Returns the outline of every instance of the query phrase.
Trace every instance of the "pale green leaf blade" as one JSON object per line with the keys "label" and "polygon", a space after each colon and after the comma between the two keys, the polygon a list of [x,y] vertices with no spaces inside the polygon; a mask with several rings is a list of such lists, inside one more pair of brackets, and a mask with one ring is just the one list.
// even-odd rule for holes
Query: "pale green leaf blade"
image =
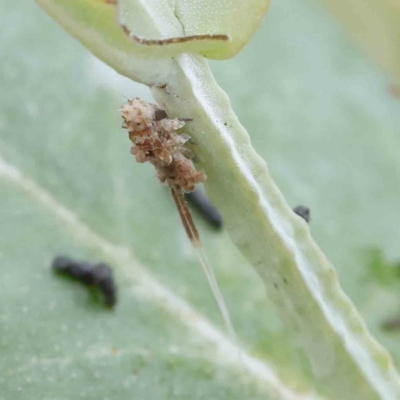
{"label": "pale green leaf blade", "polygon": [[[18,8],[8,2],[1,5],[8,11],[3,17],[6,36],[1,61],[4,68],[0,78],[9,95],[0,97],[0,211],[0,251],[2,263],[0,326],[1,332],[0,346],[1,396],[18,400],[26,399],[111,398],[117,400],[131,396],[143,399],[200,399],[216,397],[220,399],[242,399],[247,396],[256,399],[294,399],[311,392],[309,383],[301,371],[295,371],[296,357],[283,357],[284,351],[268,361],[262,353],[256,358],[244,349],[244,368],[238,360],[236,350],[224,330],[206,281],[191,251],[168,193],[155,180],[153,170],[135,164],[129,152],[129,142],[121,128],[118,108],[125,99],[116,91],[107,92],[97,87],[99,83],[92,57],[32,5]],[[85,288],[56,276],[50,270],[51,259],[59,253],[90,261],[106,260],[114,269],[119,290],[119,303],[113,313],[105,310],[91,298]],[[209,253],[219,257],[218,267],[231,272],[232,262],[236,271],[241,274],[243,262],[225,234],[214,232],[199,221],[202,231],[216,248]],[[236,274],[222,278],[224,290],[237,287],[241,294],[239,304],[256,288],[266,304],[262,285],[249,269],[245,287]],[[244,329],[243,349],[257,347],[251,338],[253,334],[264,336],[264,331],[250,326]],[[260,313],[255,303],[250,317],[257,323]],[[26,31],[14,28],[23,20]],[[55,57],[54,49],[63,48],[62,55]],[[287,363],[279,366],[279,356]],[[235,318],[240,320],[242,313],[240,309]],[[25,39],[28,31],[32,42]],[[233,301],[239,292],[234,291]]]}
{"label": "pale green leaf blade", "polygon": [[400,84],[400,0],[370,0],[366,1],[356,0],[324,0],[324,3],[327,7],[351,33],[356,40],[377,62],[380,65]]}
{"label": "pale green leaf blade", "polygon": [[[274,32],[266,30],[257,42],[258,57],[248,62],[249,53],[243,54],[243,58],[238,67],[229,69],[230,75],[222,71],[220,79],[230,77],[225,86],[232,92],[237,109],[242,111],[252,132],[259,132],[252,139],[266,146],[262,153],[272,158],[271,168],[294,204],[307,195],[301,190],[305,187],[313,193],[312,210],[322,210],[325,220],[313,219],[313,224],[317,223],[319,234],[324,239],[323,245],[341,268],[346,288],[367,317],[374,301],[379,300],[381,291],[374,291],[375,297],[370,301],[365,300],[372,288],[362,284],[362,273],[365,261],[357,254],[358,246],[366,246],[378,242],[384,247],[386,242],[384,224],[379,231],[370,229],[370,211],[359,197],[369,193],[375,212],[372,216],[375,225],[379,225],[379,216],[384,215],[387,222],[395,215],[395,203],[389,195],[380,200],[385,206],[390,205],[390,212],[383,213],[372,190],[354,184],[354,180],[348,177],[351,164],[331,162],[328,169],[315,168],[313,153],[325,155],[318,161],[335,160],[335,155],[330,152],[338,128],[333,123],[321,141],[314,140],[327,127],[327,117],[331,112],[332,102],[326,102],[325,91],[319,90],[330,81],[326,91],[329,99],[335,99],[334,103],[350,103],[352,107],[335,107],[335,118],[341,122],[339,127],[347,126],[369,128],[371,132],[367,155],[387,166],[378,170],[386,177],[389,187],[395,176],[397,161],[391,156],[387,160],[379,154],[394,154],[396,147],[395,127],[399,124],[395,113],[384,109],[395,110],[393,104],[386,98],[384,89],[379,89],[377,82],[383,84],[379,75],[367,68],[364,60],[354,54],[354,48],[342,45],[347,42],[322,14],[305,5],[289,2],[283,2],[277,9]],[[49,51],[53,61],[52,69],[47,70],[46,79],[48,89],[43,92],[38,91],[35,82],[41,82],[32,70],[26,69],[13,81],[10,65],[5,69],[7,80],[22,85],[14,104],[22,105],[26,92],[31,93],[31,101],[22,114],[18,107],[18,112],[10,113],[14,118],[15,129],[11,131],[9,121],[4,130],[6,145],[2,145],[2,151],[20,167],[24,167],[47,187],[62,197],[71,209],[75,210],[100,231],[118,243],[127,241],[131,243],[142,260],[146,261],[168,285],[189,296],[192,302],[198,300],[204,310],[218,318],[218,314],[212,311],[212,302],[203,295],[200,289],[193,290],[193,284],[185,291],[186,282],[198,282],[197,277],[193,278],[195,267],[189,269],[186,261],[178,261],[186,251],[181,247],[183,236],[175,240],[168,229],[175,218],[172,207],[155,219],[154,213],[159,204],[151,199],[160,197],[160,193],[149,192],[149,185],[141,187],[135,177],[144,175],[143,169],[135,169],[135,175],[126,174],[126,180],[114,182],[108,174],[110,165],[103,165],[106,160],[121,160],[121,168],[111,165],[120,175],[131,166],[131,158],[120,159],[128,142],[121,143],[121,152],[114,153],[108,142],[101,154],[92,151],[109,136],[97,134],[106,131],[111,136],[110,143],[116,139],[109,133],[114,131],[118,119],[104,116],[117,108],[121,100],[113,101],[114,107],[107,102],[95,118],[91,115],[83,117],[87,104],[97,97],[99,105],[103,101],[97,92],[93,97],[89,85],[80,84],[81,90],[75,90],[73,85],[63,87],[63,100],[59,95],[57,79],[61,71],[68,70],[70,74],[61,78],[73,83],[75,75],[79,76],[86,66],[79,57],[75,58],[76,66],[54,57],[54,43],[67,45],[68,41],[58,43],[59,37],[54,38]],[[242,336],[252,343],[264,357],[274,358],[280,366],[282,375],[291,375],[290,368],[298,368],[297,359],[288,361],[294,352],[288,343],[289,331],[280,325],[263,302],[263,290],[251,272],[243,274],[243,263],[231,247],[226,253],[220,250],[227,244],[216,236],[211,236],[212,240],[207,240],[207,248],[216,250],[213,259],[222,272],[222,283],[229,300],[233,300],[235,321]],[[357,153],[358,167],[355,171],[363,171],[366,151],[356,137],[351,137],[351,130],[342,130],[340,154],[346,149],[350,152],[346,159]],[[58,118],[49,125],[45,119],[32,118],[38,99],[42,101],[45,95],[59,100],[51,110]],[[161,233],[149,236],[156,247],[155,253],[151,253],[141,240],[131,233],[144,226],[159,227],[166,213],[168,216]],[[269,45],[276,56],[268,69],[255,62],[266,46],[265,37],[270,37]],[[319,172],[330,171],[338,165],[344,165],[335,186],[321,186],[326,176]],[[379,302],[375,306],[375,317],[372,326],[381,338],[386,338],[385,344],[391,345],[393,353],[398,347],[396,341],[379,331]],[[354,94],[354,87],[348,84],[355,71],[359,72],[361,66],[363,71],[361,88],[365,90]],[[306,149],[318,146],[316,152],[298,151],[304,135],[298,135],[298,126],[303,126],[303,131],[309,133]],[[64,110],[62,120],[70,121],[70,103],[74,105],[74,125],[60,125],[60,110]],[[260,83],[266,82],[273,90],[270,95],[267,90],[261,99],[253,94],[260,92]],[[79,164],[70,162],[81,147],[78,159],[90,155],[90,163]],[[120,193],[132,186],[132,191],[123,196],[114,196],[103,187],[114,187]],[[377,149],[373,133],[385,131],[382,147]],[[316,43],[305,53],[299,45],[300,38],[307,38],[309,43]],[[15,151],[21,143],[34,152],[32,157]],[[332,222],[327,226],[327,218],[338,222],[340,233],[333,235],[331,230]],[[392,227],[389,246],[391,253],[394,258],[396,238]],[[152,213],[146,213],[131,200],[140,196],[137,204],[145,202]],[[42,120],[39,130],[44,140],[37,140],[40,136],[32,134],[32,127]],[[243,86],[237,84],[245,72],[253,78],[246,81],[249,85]],[[309,167],[300,185],[297,178],[305,163]],[[93,126],[93,119],[104,121],[111,119],[108,126]],[[167,257],[173,267],[169,270],[164,262],[160,262],[160,254]],[[368,177],[375,176],[374,183],[382,177],[371,167]],[[299,144],[292,150],[290,158],[284,150],[292,149],[291,142],[297,139]],[[292,31],[293,26],[297,28],[285,41],[285,47],[279,38]],[[116,228],[112,223],[117,209],[120,223]],[[318,26],[321,40],[316,42],[314,26]],[[267,114],[265,110],[274,104],[277,111]],[[94,129],[97,135],[93,137],[82,133]],[[69,140],[73,131],[83,139]],[[67,165],[69,169],[62,180],[59,175]],[[336,64],[327,56],[332,50],[335,55]],[[69,179],[70,176],[81,176],[83,182]],[[351,234],[347,232],[349,214],[352,228]],[[103,184],[95,186],[86,183],[98,180]],[[62,163],[60,157],[69,150],[66,160]],[[128,213],[122,211],[128,204],[133,204]],[[108,210],[107,204],[116,204],[115,210]],[[77,145],[75,141],[86,140],[85,146]],[[319,120],[315,120],[315,107],[319,110]],[[290,105],[289,109],[279,107],[282,102]],[[19,126],[16,122],[16,116],[23,117]],[[319,180],[319,186],[314,185],[311,178]],[[375,103],[368,106],[370,94]],[[152,173],[148,171],[146,183],[151,179]],[[310,86],[318,96],[310,95]],[[363,226],[362,235],[359,234],[359,224]],[[48,136],[48,131],[61,133]],[[332,45],[327,49],[326,43],[332,40]],[[47,167],[43,177],[42,164]],[[340,75],[334,75],[335,67],[339,71]],[[358,134],[364,140],[362,128]],[[323,143],[330,138],[329,147]],[[245,321],[241,324],[241,315],[245,316]],[[315,63],[310,64],[310,53]],[[82,166],[93,166],[86,171]],[[305,16],[300,20],[295,19],[299,15]],[[11,101],[7,98],[3,108]],[[342,198],[343,186],[347,190]],[[360,172],[360,182],[365,183]],[[310,182],[304,186],[308,175]],[[293,76],[293,81],[288,80],[287,76]],[[309,374],[308,368],[304,365],[304,370]],[[349,273],[353,280],[348,282]],[[177,253],[172,255],[171,247]],[[256,74],[252,69],[257,65]],[[28,77],[32,80],[25,84]],[[290,53],[290,62],[286,62]],[[270,35],[277,32],[281,35]],[[394,292],[390,298],[395,298]],[[292,14],[293,19],[287,17]],[[58,70],[54,70],[54,63]],[[347,214],[342,210],[349,210]]]}

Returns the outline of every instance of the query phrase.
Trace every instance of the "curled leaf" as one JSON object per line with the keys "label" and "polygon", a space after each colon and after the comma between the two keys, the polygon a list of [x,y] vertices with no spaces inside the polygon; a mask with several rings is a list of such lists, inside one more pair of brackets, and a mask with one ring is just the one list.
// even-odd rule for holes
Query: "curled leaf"
{"label": "curled leaf", "polygon": [[[229,0],[212,3],[207,1],[202,8],[197,2],[178,1],[172,6],[168,0],[149,1],[145,3],[137,0],[120,0],[119,2],[102,0],[37,0],[38,4],[48,12],[56,21],[93,51],[95,55],[105,60],[109,64],[114,64],[119,72],[127,75],[122,65],[128,63],[125,58],[134,56],[141,59],[170,57],[183,53],[197,53],[212,59],[224,59],[232,57],[240,51],[248,41],[261,22],[269,4],[269,0],[252,0],[244,4],[237,0]],[[100,48],[96,44],[107,45],[107,52]]]}
{"label": "curled leaf", "polygon": [[[198,53],[212,59],[225,59],[233,57],[244,47],[261,23],[268,8],[270,0],[250,0],[246,1],[236,0],[205,0],[200,2],[196,0],[177,0],[173,2],[165,0],[153,0],[145,3],[137,0],[120,0],[118,4],[119,14],[121,21],[128,26],[135,37],[145,38],[140,43],[153,45],[161,43],[165,44],[162,49],[152,45],[152,53],[163,56],[184,53]],[[176,38],[176,41],[164,40],[172,37]]]}

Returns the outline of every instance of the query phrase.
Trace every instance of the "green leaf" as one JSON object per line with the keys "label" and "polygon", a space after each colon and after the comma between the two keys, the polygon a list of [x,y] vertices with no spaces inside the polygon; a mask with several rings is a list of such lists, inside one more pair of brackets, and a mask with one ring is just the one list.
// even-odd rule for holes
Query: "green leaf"
{"label": "green leaf", "polygon": [[[2,83],[7,95],[0,98],[2,199],[1,250],[4,272],[0,291],[4,308],[1,315],[1,370],[7,372],[1,383],[6,398],[55,398],[104,397],[121,399],[133,394],[139,398],[244,398],[238,374],[248,376],[244,388],[252,392],[246,398],[266,398],[265,389],[255,385],[261,380],[272,388],[274,381],[253,373],[226,367],[214,344],[189,324],[193,319],[169,309],[166,298],[157,294],[147,278],[149,270],[166,291],[203,313],[218,326],[219,316],[197,263],[193,260],[175,211],[167,196],[153,179],[153,170],[135,164],[129,154],[129,141],[114,128],[120,123],[117,107],[126,100],[94,87],[98,80],[86,53],[29,6],[16,10],[7,2],[3,4],[6,39],[2,55]],[[374,244],[393,260],[398,254],[398,194],[393,186],[398,172],[398,107],[387,93],[382,76],[370,67],[324,14],[306,4],[285,0],[275,7],[271,25],[265,26],[249,49],[227,65],[213,65],[219,79],[230,93],[235,107],[252,132],[252,141],[269,162],[270,168],[293,206],[301,202],[311,206],[313,233],[338,267],[343,284],[364,315],[370,327],[391,350],[398,363],[399,345],[393,334],[382,331],[379,323],[399,306],[395,289],[376,287],[367,280],[369,249]],[[223,234],[214,233],[202,225],[202,234],[231,309],[240,340],[268,366],[272,366],[292,392],[303,393],[310,390],[311,370],[292,332],[280,324],[265,296],[262,284]],[[115,267],[120,287],[120,304],[114,316],[88,301],[86,290],[53,276],[47,268],[54,254],[62,252],[91,260],[105,259]],[[137,88],[124,92],[129,96],[139,94]],[[277,398],[292,398],[282,389]],[[50,202],[43,192],[49,193],[56,203]],[[127,248],[134,250],[134,256],[125,253]],[[314,383],[322,393],[328,391]],[[351,392],[352,398],[364,398]],[[301,46],[307,42],[307,53]]]}
{"label": "green leaf", "polygon": [[[276,358],[287,359],[285,367],[267,359],[257,349],[265,339],[265,322],[258,309],[267,317],[269,313],[263,287],[252,270],[242,271],[244,262],[224,232],[216,232],[197,220],[231,306],[247,302],[248,313],[245,320],[254,320],[255,325],[243,323],[243,348],[241,357],[225,331],[207,283],[187,241],[177,213],[167,191],[156,182],[153,169],[134,164],[125,130],[119,129],[121,118],[117,110],[125,100],[118,92],[99,88],[92,57],[32,4],[16,5],[4,1],[1,19],[7,37],[0,57],[2,65],[1,83],[7,90],[7,96],[0,96],[0,248],[2,271],[0,283],[0,353],[0,398],[21,400],[28,397],[33,400],[78,398],[109,399],[209,399],[257,399],[294,398],[296,393],[311,390],[300,369],[301,358],[283,349],[276,352]],[[53,274],[49,266],[56,254],[66,254],[77,259],[107,262],[113,267],[119,290],[119,303],[114,311],[106,310],[92,298],[85,287]],[[235,325],[241,326],[242,308],[235,315]]]}
{"label": "green leaf", "polygon": [[[132,33],[131,41],[118,24],[115,6],[104,0],[37,0],[38,4],[42,7],[61,25],[70,31],[75,31],[74,35],[83,38],[83,42],[99,57],[104,59],[122,73],[129,75],[125,70],[130,70],[129,56],[134,55],[141,58],[161,58],[189,52],[198,53],[212,59],[223,59],[230,58],[237,54],[250,39],[260,24],[269,6],[269,0],[250,0],[243,2],[239,0],[207,1],[180,0],[172,2],[168,0],[153,0],[144,2],[136,0],[118,0],[118,19],[129,28]],[[186,38],[186,40],[178,40],[161,44],[156,41],[172,38]]]}
{"label": "green leaf", "polygon": [[[119,8],[122,19],[127,21],[132,32],[150,39],[162,39],[167,37],[212,34],[223,34],[229,37],[229,41],[215,41],[214,47],[212,41],[190,42],[182,45],[182,49],[175,52],[195,52],[212,59],[223,59],[230,58],[237,54],[248,42],[260,25],[269,6],[270,0],[249,0],[245,1],[235,0],[205,0],[201,1],[193,0],[154,0],[144,3],[137,0],[119,0]],[[171,30],[173,24],[177,24],[181,30]],[[174,14],[176,20],[170,17],[168,13]],[[157,51],[156,47],[152,51]]]}
{"label": "green leaf", "polygon": [[359,44],[400,84],[400,0],[395,0],[324,0],[324,3],[350,32]]}

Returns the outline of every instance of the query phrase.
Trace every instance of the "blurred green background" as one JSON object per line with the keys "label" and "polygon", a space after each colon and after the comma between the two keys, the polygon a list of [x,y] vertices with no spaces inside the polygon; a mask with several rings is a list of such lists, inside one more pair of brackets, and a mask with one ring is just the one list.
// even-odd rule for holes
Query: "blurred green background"
{"label": "blurred green background", "polygon": [[[0,281],[0,399],[189,399],[259,399],[288,398],[262,382],[250,372],[231,367],[219,350],[196,325],[196,316],[186,317],[164,299],[162,293],[204,315],[229,340],[210,291],[187,240],[167,190],[159,185],[150,166],[135,164],[126,133],[122,130],[118,108],[131,96],[149,97],[148,90],[121,77],[97,60],[45,15],[33,2],[0,0],[0,83],[0,256],[2,277]],[[242,53],[232,60],[210,63],[217,80],[227,92],[242,123],[248,130],[254,147],[265,158],[274,178],[292,206],[303,204],[311,207],[313,236],[336,267],[343,288],[362,313],[370,330],[389,350],[400,366],[400,331],[383,329],[382,324],[400,316],[400,184],[400,102],[390,89],[390,79],[357,46],[348,32],[316,1],[275,0],[260,30]],[[285,331],[268,300],[261,281],[231,243],[226,232],[213,230],[195,213],[205,248],[214,266],[242,346],[272,369],[292,393],[324,392],[313,380],[309,363],[291,332]],[[107,311],[92,299],[85,288],[51,274],[50,263],[56,254],[66,254],[79,259],[108,262],[114,267],[119,289],[119,303],[114,311]]]}

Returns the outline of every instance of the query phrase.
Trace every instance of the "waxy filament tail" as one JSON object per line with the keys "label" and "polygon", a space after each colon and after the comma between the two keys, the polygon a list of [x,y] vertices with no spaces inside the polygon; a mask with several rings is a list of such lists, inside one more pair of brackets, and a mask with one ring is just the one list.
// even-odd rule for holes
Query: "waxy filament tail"
{"label": "waxy filament tail", "polygon": [[218,284],[214,271],[202,246],[199,235],[185,200],[182,192],[172,187],[171,192],[172,197],[177,207],[179,214],[188,237],[195,251],[201,266],[206,277],[227,329],[234,343],[237,344],[237,336],[232,323],[229,312]]}

